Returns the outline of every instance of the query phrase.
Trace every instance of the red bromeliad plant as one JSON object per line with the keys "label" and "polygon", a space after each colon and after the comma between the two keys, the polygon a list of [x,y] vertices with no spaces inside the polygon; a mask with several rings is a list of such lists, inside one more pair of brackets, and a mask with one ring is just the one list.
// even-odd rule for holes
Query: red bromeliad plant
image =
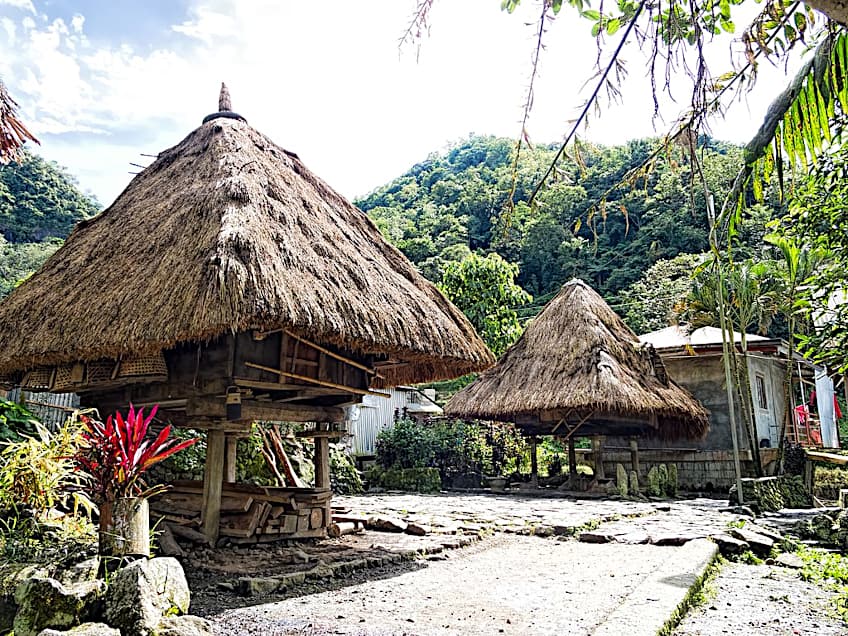
{"label": "red bromeliad plant", "polygon": [[125,419],[120,412],[108,417],[105,423],[86,417],[82,418],[87,430],[83,435],[84,442],[76,456],[77,463],[90,476],[93,483],[93,498],[98,504],[126,497],[149,497],[165,490],[164,486],[160,485],[148,488],[141,476],[147,469],[173,454],[194,444],[198,439],[185,440],[169,439],[171,426],[167,424],[155,438],[145,439],[151,422],[154,418],[158,407],[154,407],[148,416],[144,418],[143,409],[136,411],[132,405]]}

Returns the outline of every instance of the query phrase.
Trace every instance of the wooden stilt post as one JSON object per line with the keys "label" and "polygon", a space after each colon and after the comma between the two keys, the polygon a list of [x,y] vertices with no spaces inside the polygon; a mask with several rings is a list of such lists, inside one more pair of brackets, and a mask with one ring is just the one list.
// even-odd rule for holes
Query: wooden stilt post
{"label": "wooden stilt post", "polygon": [[219,534],[220,514],[223,480],[224,476],[225,436],[223,431],[215,430],[209,430],[207,434],[207,451],[204,474],[203,495],[203,508],[202,527],[204,535],[213,543],[217,541]]}
{"label": "wooden stilt post", "polygon": [[594,459],[594,474],[595,480],[601,480],[605,479],[605,474],[603,462],[603,452],[604,436],[597,436],[592,438],[592,443]]}
{"label": "wooden stilt post", "polygon": [[236,482],[237,476],[237,447],[238,439],[235,435],[226,436],[226,441],[224,465],[224,481],[232,483]]}
{"label": "wooden stilt post", "polygon": [[537,438],[535,435],[530,437],[531,451],[531,482],[534,487],[538,487],[538,474],[537,451]]}
{"label": "wooden stilt post", "polygon": [[632,468],[638,476],[640,473],[638,443],[636,438],[631,438],[629,443],[630,445],[631,462]]}
{"label": "wooden stilt post", "polygon": [[331,489],[329,459],[329,441],[327,437],[317,437],[314,439],[315,449],[314,461],[315,473],[315,488],[327,490]]}
{"label": "wooden stilt post", "polygon": [[569,489],[574,491],[577,487],[577,462],[576,455],[575,440],[573,436],[568,436],[568,449],[569,471]]}

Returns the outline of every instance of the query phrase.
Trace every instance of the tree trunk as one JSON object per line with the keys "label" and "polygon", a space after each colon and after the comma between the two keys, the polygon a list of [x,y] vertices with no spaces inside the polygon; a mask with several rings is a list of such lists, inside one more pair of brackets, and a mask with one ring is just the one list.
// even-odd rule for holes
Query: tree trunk
{"label": "tree trunk", "polygon": [[118,557],[129,556],[150,557],[150,547],[149,509],[147,500],[142,498],[122,498],[112,502],[107,502],[100,506],[99,551],[101,555]]}

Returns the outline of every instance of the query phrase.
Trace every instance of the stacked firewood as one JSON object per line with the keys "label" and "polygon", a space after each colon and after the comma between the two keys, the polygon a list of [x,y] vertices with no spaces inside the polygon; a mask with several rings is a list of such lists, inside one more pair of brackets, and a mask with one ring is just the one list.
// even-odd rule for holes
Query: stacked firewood
{"label": "stacked firewood", "polygon": [[[324,537],[332,519],[330,504],[332,495],[331,491],[306,488],[268,487],[229,483],[224,483],[221,503],[220,536],[229,538],[235,543],[248,543],[277,540]],[[152,517],[161,519],[160,525],[165,533],[192,541],[206,542],[205,536],[198,531],[202,524],[203,484],[198,481],[178,481],[167,492],[151,499],[150,506]]]}

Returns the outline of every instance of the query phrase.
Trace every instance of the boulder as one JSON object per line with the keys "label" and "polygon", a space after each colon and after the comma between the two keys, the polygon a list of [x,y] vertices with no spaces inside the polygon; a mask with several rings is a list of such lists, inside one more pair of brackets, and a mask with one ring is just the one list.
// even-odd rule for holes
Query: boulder
{"label": "boulder", "polygon": [[106,597],[105,614],[108,623],[119,628],[124,636],[152,636],[165,615],[184,614],[188,612],[190,601],[190,593],[183,569],[174,557],[159,557],[150,560],[144,559],[134,562],[128,566],[117,571],[110,583]]}
{"label": "boulder", "polygon": [[19,607],[14,619],[14,633],[18,636],[35,636],[46,628],[65,629],[79,625],[89,619],[96,613],[106,587],[105,582],[101,580],[87,581],[66,586],[53,578],[31,578],[21,583],[15,593],[15,601]]}
{"label": "boulder", "polygon": [[398,518],[387,516],[376,516],[368,519],[367,524],[368,529],[391,532],[397,532],[401,533],[406,531],[408,524],[404,521]]}
{"label": "boulder", "polygon": [[718,545],[720,553],[725,557],[739,555],[750,549],[750,546],[747,542],[724,533],[717,533],[709,537]]}
{"label": "boulder", "polygon": [[85,623],[66,631],[51,629],[46,629],[40,632],[37,636],[121,636],[120,631],[103,623],[96,623],[91,622]]}
{"label": "boulder", "polygon": [[280,588],[280,580],[270,577],[241,577],[238,581],[238,591],[239,595],[247,597],[254,596],[263,596],[272,594]]}
{"label": "boulder", "polygon": [[629,494],[632,496],[636,496],[640,495],[640,488],[638,476],[637,472],[634,470],[629,471]]}
{"label": "boulder", "polygon": [[424,536],[430,533],[430,528],[426,525],[414,522],[409,522],[405,530],[406,533],[416,536]]}
{"label": "boulder", "polygon": [[80,582],[91,581],[97,579],[101,563],[99,556],[95,556],[75,564],[59,573],[57,573],[57,577],[63,584],[67,585]]}
{"label": "boulder", "polygon": [[50,571],[42,566],[17,564],[0,565],[0,634],[5,634],[11,631],[18,606],[15,600],[15,591],[22,582],[32,578],[46,578],[50,576]]}
{"label": "boulder", "polygon": [[745,528],[731,528],[728,533],[734,537],[749,544],[753,552],[759,556],[766,557],[770,555],[771,551],[775,544],[774,540],[766,536]]}
{"label": "boulder", "polygon": [[679,486],[678,465],[673,463],[668,465],[667,476],[667,480],[665,486],[665,494],[669,497],[677,497]]}
{"label": "boulder", "polygon": [[156,630],[156,636],[213,636],[214,633],[210,622],[200,617],[188,615],[182,616],[170,616],[163,618]]}
{"label": "boulder", "polygon": [[647,475],[648,485],[648,494],[654,497],[659,497],[664,494],[662,485],[660,479],[660,474],[657,466],[652,466]]}

